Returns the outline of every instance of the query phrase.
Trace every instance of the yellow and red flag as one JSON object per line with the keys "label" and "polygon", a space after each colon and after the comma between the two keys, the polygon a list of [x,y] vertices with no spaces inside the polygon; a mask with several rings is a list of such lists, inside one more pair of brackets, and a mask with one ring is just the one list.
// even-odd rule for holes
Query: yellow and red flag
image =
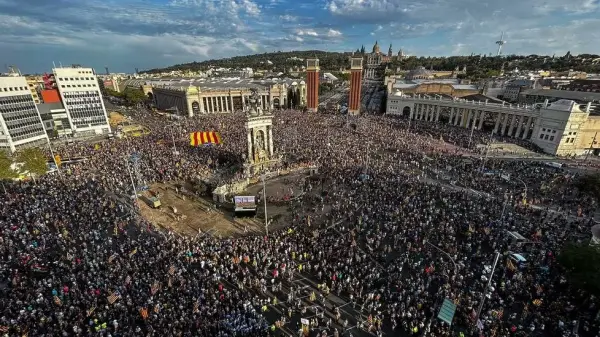
{"label": "yellow and red flag", "polygon": [[204,132],[196,132],[190,133],[190,146],[198,146],[206,144],[221,144],[221,137],[218,132],[210,131]]}

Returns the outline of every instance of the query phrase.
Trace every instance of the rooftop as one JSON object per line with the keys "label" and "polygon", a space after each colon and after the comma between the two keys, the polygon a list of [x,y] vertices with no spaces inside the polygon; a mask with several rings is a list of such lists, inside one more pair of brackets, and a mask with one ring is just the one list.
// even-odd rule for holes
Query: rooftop
{"label": "rooftop", "polygon": [[589,92],[577,91],[557,90],[553,89],[530,89],[528,90],[524,90],[521,94],[528,95],[532,95],[552,97],[566,99],[581,101],[589,102],[600,101],[600,93]]}

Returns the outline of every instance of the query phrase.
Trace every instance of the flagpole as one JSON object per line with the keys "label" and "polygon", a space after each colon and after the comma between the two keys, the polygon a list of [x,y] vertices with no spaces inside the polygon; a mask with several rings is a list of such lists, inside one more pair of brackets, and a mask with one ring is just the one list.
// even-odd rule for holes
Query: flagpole
{"label": "flagpole", "polygon": [[265,215],[264,216],[266,236],[268,237],[269,233],[268,230],[268,216],[267,211],[266,190],[265,175],[267,175],[263,173],[262,175],[263,193],[264,211]]}

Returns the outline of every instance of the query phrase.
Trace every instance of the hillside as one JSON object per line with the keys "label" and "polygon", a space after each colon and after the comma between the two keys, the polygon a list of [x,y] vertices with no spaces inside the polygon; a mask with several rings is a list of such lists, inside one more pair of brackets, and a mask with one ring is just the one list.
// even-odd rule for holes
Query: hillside
{"label": "hillside", "polygon": [[[584,54],[574,56],[568,53],[564,56],[524,55],[491,56],[481,55],[441,57],[409,57],[402,60],[395,59],[387,66],[393,70],[398,68],[408,70],[421,66],[438,71],[448,71],[466,66],[469,77],[482,77],[497,74],[502,67],[507,71],[512,70],[516,67],[520,69],[564,71],[572,70],[590,73],[600,73],[600,55]],[[317,57],[320,61],[321,69],[325,71],[337,71],[341,68],[348,68],[350,53],[329,52],[314,50],[308,51],[298,51],[267,53],[234,57],[230,58],[174,65],[166,68],[145,70],[141,73],[156,73],[172,71],[183,71],[188,70],[195,71],[206,70],[211,67],[239,68],[248,67],[255,69],[266,69],[284,72],[291,67],[304,65],[306,58]],[[273,63],[268,65],[267,60]]]}

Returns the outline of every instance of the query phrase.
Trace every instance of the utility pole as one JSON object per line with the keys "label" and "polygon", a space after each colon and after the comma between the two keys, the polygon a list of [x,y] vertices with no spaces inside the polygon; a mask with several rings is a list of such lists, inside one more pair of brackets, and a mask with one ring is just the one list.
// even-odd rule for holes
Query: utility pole
{"label": "utility pole", "polygon": [[268,229],[268,221],[267,204],[266,187],[265,178],[266,174],[263,173],[261,179],[262,177],[263,191],[264,213],[265,214],[264,216],[266,236],[270,235],[269,234]]}
{"label": "utility pole", "polygon": [[482,311],[486,296],[492,282],[494,273],[500,256],[500,252],[497,252],[496,255],[492,269],[492,270],[490,274],[488,282],[482,294],[482,297],[477,311],[476,313],[475,322],[476,326],[478,322],[480,317],[481,311]]}
{"label": "utility pole", "polygon": [[587,152],[585,157],[584,162],[587,162],[590,152],[592,152],[593,148],[593,147],[596,143],[596,139],[598,134],[598,130],[595,134],[593,139]]}
{"label": "utility pole", "polygon": [[52,157],[55,165],[57,169],[58,174],[62,177],[62,173],[60,169],[59,164],[57,162],[56,157],[51,146],[51,144],[49,140],[48,144],[51,154]]}
{"label": "utility pole", "polygon": [[137,190],[135,184],[135,183],[131,169],[129,166],[128,159],[127,157],[124,158],[125,162],[125,165],[129,173],[132,185],[134,196],[136,200],[137,198]]}

